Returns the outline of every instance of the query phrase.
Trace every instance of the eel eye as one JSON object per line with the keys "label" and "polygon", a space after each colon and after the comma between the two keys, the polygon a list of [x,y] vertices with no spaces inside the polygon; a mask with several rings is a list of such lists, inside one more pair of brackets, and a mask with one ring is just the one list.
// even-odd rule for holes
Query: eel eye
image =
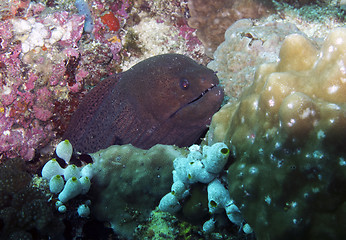
{"label": "eel eye", "polygon": [[181,89],[185,90],[188,89],[189,85],[189,81],[185,78],[181,78],[180,80],[180,84],[179,82]]}

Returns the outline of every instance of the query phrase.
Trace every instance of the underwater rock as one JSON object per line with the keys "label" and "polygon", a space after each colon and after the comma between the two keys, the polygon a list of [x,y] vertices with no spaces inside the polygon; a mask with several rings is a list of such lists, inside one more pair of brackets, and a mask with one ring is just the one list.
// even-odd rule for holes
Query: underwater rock
{"label": "underwater rock", "polygon": [[219,44],[224,41],[224,34],[226,30],[231,24],[237,20],[245,18],[259,18],[273,12],[273,6],[271,1],[245,0],[247,1],[229,0],[218,0],[214,1],[204,0],[189,0],[188,3],[191,17],[188,21],[189,26],[197,29],[197,36],[202,42],[205,48],[206,53],[210,58]]}
{"label": "underwater rock", "polygon": [[278,57],[283,40],[288,34],[298,33],[302,34],[296,26],[292,23],[272,22],[267,22],[260,24],[255,22],[255,20],[245,19],[241,19],[232,24],[225,32],[225,41],[219,45],[213,55],[215,59],[206,66],[216,72],[221,84],[224,87],[226,96],[231,103],[237,100],[244,89],[252,84],[256,69],[260,65],[264,63],[278,61]]}
{"label": "underwater rock", "polygon": [[236,161],[229,167],[228,180],[230,195],[235,201],[245,219],[253,229],[258,239],[342,239],[346,237],[346,232],[343,227],[346,223],[346,188],[346,153],[345,149],[346,135],[346,28],[337,28],[330,33],[320,50],[310,41],[301,35],[295,34],[288,36],[283,43],[280,53],[280,62],[261,65],[256,73],[254,82],[242,95],[239,102],[225,105],[213,118],[207,138],[208,145],[222,141],[231,148]]}
{"label": "underwater rock", "polygon": [[180,147],[192,145],[203,133],[207,128],[212,116],[220,107],[223,97],[223,89],[218,86],[218,80],[214,72],[183,55],[175,54],[163,54],[145,60],[137,64],[127,71],[110,77],[104,80],[87,94],[72,117],[70,124],[63,138],[69,139],[77,152],[88,153],[94,152],[116,144],[131,144],[140,148],[147,149],[156,144],[174,144]]}

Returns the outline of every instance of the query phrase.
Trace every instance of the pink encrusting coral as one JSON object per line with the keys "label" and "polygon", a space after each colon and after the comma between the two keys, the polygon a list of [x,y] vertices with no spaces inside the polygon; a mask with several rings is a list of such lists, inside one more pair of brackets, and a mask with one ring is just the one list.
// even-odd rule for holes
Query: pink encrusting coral
{"label": "pink encrusting coral", "polygon": [[42,145],[46,144],[54,135],[52,131],[46,131],[51,128],[51,124],[47,121],[51,115],[50,106],[52,103],[50,96],[50,92],[46,87],[35,89],[35,83],[40,79],[34,71],[25,69],[20,59],[21,48],[21,44],[16,41],[13,41],[13,37],[11,29],[12,25],[9,21],[0,22],[2,49],[0,56],[0,62],[1,66],[0,71],[1,76],[0,87],[0,153],[6,157],[15,157],[20,156],[28,161],[33,158],[35,153],[35,149]]}
{"label": "pink encrusting coral", "polygon": [[189,51],[193,51],[196,47],[202,44],[200,40],[199,40],[195,34],[196,30],[192,28],[187,25],[183,24],[185,25],[179,26],[178,25],[179,31],[179,36],[183,37],[185,39],[186,43],[187,46]]}
{"label": "pink encrusting coral", "polygon": [[[40,16],[41,11],[27,11],[27,19],[12,17],[0,23],[0,141],[0,156],[8,158],[21,157],[26,160],[32,160],[36,150],[48,144],[56,135],[55,125],[51,120],[53,113],[53,107],[58,102],[68,99],[68,92],[81,92],[83,80],[89,73],[82,68],[76,70],[78,62],[68,70],[68,60],[74,55],[81,55],[77,45],[83,33],[84,16],[63,12],[57,12],[44,16]],[[69,85],[67,76],[73,72],[73,84]]]}
{"label": "pink encrusting coral", "polygon": [[[34,156],[35,150],[47,144],[55,135],[52,124],[49,120],[53,114],[52,109],[54,102],[58,100],[58,96],[51,93],[56,89],[52,88],[49,81],[45,82],[41,73],[31,69],[27,70],[21,59],[20,53],[22,52],[21,44],[12,39],[11,37],[6,39],[2,38],[4,48],[3,53],[0,54],[1,68],[0,109],[0,130],[1,134],[0,141],[0,153],[6,157],[10,158],[19,156],[27,160],[31,160]],[[8,21],[1,23],[1,28],[11,33],[11,23]],[[57,73],[56,79],[61,82],[62,81],[66,89],[67,82]],[[51,76],[55,76],[55,72],[50,72]],[[79,82],[81,81],[81,77],[79,77]]]}

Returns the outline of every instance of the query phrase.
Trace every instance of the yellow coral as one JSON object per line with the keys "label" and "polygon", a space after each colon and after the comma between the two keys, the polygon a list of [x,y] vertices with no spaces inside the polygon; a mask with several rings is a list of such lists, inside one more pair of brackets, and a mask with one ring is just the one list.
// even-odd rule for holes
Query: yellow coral
{"label": "yellow coral", "polygon": [[346,28],[338,28],[331,32],[319,52],[316,45],[301,35],[295,34],[288,36],[283,43],[280,53],[280,61],[276,63],[265,64],[260,66],[256,73],[255,80],[252,86],[245,90],[239,102],[235,104],[227,104],[214,116],[208,136],[210,143],[230,139],[234,142],[243,139],[251,139],[252,134],[256,131],[256,126],[261,122],[261,131],[266,131],[267,136],[271,134],[276,134],[279,129],[294,141],[312,131],[322,130],[331,134],[339,129],[344,129],[346,125],[346,43]]}
{"label": "yellow coral", "polygon": [[253,84],[245,90],[238,102],[226,105],[213,117],[206,141],[210,145],[216,142],[223,141],[231,147],[235,160],[228,169],[228,190],[245,219],[254,230],[257,239],[339,239],[344,238],[346,232],[338,230],[346,223],[345,197],[346,193],[344,186],[346,179],[346,151],[345,147],[346,137],[346,28],[337,28],[329,34],[320,50],[312,42],[300,35],[295,34],[286,37],[281,49],[279,63],[262,64],[257,70]]}

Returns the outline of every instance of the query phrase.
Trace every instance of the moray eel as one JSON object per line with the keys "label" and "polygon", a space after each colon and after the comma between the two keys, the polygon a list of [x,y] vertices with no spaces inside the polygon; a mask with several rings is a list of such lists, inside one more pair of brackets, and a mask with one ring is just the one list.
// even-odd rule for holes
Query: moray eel
{"label": "moray eel", "polygon": [[224,95],[222,88],[218,84],[218,79],[213,71],[183,55],[175,54],[164,54],[149,58],[135,65],[127,71],[111,76],[102,81],[85,96],[75,112],[63,137],[69,139],[76,151],[82,153],[91,153],[115,144],[120,145],[130,143],[138,148],[147,149],[156,144],[174,144],[180,147],[192,145],[205,132],[213,114],[220,108]]}

